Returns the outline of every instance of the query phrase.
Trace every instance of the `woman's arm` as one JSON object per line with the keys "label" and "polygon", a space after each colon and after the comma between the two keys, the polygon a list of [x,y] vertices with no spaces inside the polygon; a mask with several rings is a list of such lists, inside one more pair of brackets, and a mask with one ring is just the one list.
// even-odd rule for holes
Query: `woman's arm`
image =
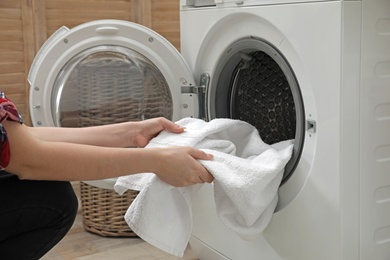
{"label": "woman's arm", "polygon": [[[101,147],[77,143],[85,138],[68,136],[68,131],[61,131],[60,137],[50,136],[42,136],[33,128],[10,121],[4,121],[3,124],[7,131],[11,154],[11,160],[6,170],[17,175],[22,179],[45,180],[90,180],[107,178],[145,172],[153,172],[166,182],[175,186],[187,186],[195,183],[210,182],[214,179],[210,174],[196,159],[209,160],[212,156],[198,150],[188,147],[157,148],[149,149]],[[98,139],[103,135],[105,129],[92,129],[93,134],[90,142],[96,144]],[[118,141],[104,141],[103,144],[114,144]],[[134,136],[142,140],[148,139],[137,134]],[[88,132],[81,133],[81,136],[88,136]],[[57,129],[50,129],[51,133],[55,133]],[[129,143],[137,143],[137,141],[129,141]],[[58,137],[61,142],[55,141]]]}
{"label": "woman's arm", "polygon": [[30,131],[33,135],[42,140],[92,145],[110,147],[128,147],[133,146],[142,147],[146,146],[148,142],[160,132],[165,129],[175,133],[181,133],[184,129],[181,127],[166,119],[161,117],[143,121],[131,122],[100,126],[77,128],[47,127],[39,127],[31,128]]}

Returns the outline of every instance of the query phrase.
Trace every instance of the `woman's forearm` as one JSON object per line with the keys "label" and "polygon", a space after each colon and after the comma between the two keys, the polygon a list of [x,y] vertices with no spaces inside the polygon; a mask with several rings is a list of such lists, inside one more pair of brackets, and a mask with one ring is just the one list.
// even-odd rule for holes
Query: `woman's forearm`
{"label": "woman's forearm", "polygon": [[176,133],[181,133],[185,129],[164,118],[160,117],[142,121],[132,122],[128,122],[117,124],[99,126],[80,128],[39,127],[28,129],[35,137],[41,140],[53,142],[62,142],[109,147],[129,147],[133,146],[142,147],[146,146],[151,139],[163,130],[167,130]]}
{"label": "woman's forearm", "polygon": [[155,155],[155,151],[148,149],[126,148],[115,148],[99,147],[69,143],[51,142],[45,142],[38,145],[41,146],[29,154],[30,158],[25,158],[16,163],[12,163],[12,158],[10,165],[7,170],[16,174],[22,179],[39,180],[63,180],[67,181],[84,180],[94,180],[122,176],[130,174],[145,172],[154,172],[153,163],[158,161]]}
{"label": "woman's forearm", "polygon": [[36,134],[31,132],[31,128],[6,120],[3,124],[7,130],[11,154],[11,158],[6,170],[17,175],[22,179],[39,180],[92,180],[123,176],[136,173],[153,172],[166,182],[175,186],[184,186],[202,182],[211,182],[213,178],[196,160],[210,160],[212,156],[190,147],[154,148],[145,149],[137,148],[119,148],[95,146],[68,142],[46,141],[36,137]]}
{"label": "woman's forearm", "polygon": [[135,122],[129,122],[125,123],[81,128],[46,127],[34,127],[30,128],[30,132],[37,138],[41,140],[53,142],[63,142],[81,144],[110,147],[126,147],[133,146],[132,137],[136,135],[138,128],[138,124]]}

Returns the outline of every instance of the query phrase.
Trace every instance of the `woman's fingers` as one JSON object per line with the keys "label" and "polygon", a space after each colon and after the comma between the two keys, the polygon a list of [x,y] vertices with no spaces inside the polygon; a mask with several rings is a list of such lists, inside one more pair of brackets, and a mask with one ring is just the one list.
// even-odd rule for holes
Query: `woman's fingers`
{"label": "woman's fingers", "polygon": [[201,150],[193,149],[192,149],[190,153],[191,156],[196,159],[203,160],[209,160],[213,159],[213,155],[211,154],[209,154]]}
{"label": "woman's fingers", "polygon": [[[190,154],[194,159],[203,160],[211,160],[213,159],[213,155],[200,150],[194,149],[193,149]],[[203,170],[199,171],[199,177],[201,181],[201,182],[205,182],[210,183],[214,180],[214,178],[208,170],[202,166]]]}
{"label": "woman's fingers", "polygon": [[162,117],[157,119],[160,124],[165,130],[175,133],[180,133],[184,131],[185,129],[185,128],[174,123],[173,122]]}
{"label": "woman's fingers", "polygon": [[158,159],[155,163],[157,175],[164,181],[174,186],[179,187],[186,186],[198,183],[211,182],[214,180],[213,176],[208,172],[198,160],[210,160],[214,157],[209,154],[191,147],[168,147],[166,148],[160,148],[156,150],[159,154]]}

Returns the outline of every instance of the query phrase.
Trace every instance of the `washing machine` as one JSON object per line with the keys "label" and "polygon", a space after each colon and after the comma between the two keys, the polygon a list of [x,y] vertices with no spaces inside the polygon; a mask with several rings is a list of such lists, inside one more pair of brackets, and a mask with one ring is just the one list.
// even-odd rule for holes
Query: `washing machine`
{"label": "washing machine", "polygon": [[[223,117],[243,120],[255,125],[266,144],[294,138],[294,154],[286,167],[279,191],[279,202],[271,221],[262,234],[255,240],[245,241],[224,226],[217,216],[213,196],[213,184],[206,184],[193,194],[193,229],[190,241],[191,248],[199,259],[210,260],[234,259],[257,260],[321,260],[390,259],[390,2],[386,0],[343,1],[339,0],[180,0],[181,54],[159,34],[140,25],[124,21],[112,20],[93,21],[70,29],[63,27],[50,37],[36,56],[29,73],[31,118],[34,126],[80,127],[105,124],[163,116],[174,121],[187,116],[209,120]],[[95,186],[112,187],[115,179],[94,182]]]}

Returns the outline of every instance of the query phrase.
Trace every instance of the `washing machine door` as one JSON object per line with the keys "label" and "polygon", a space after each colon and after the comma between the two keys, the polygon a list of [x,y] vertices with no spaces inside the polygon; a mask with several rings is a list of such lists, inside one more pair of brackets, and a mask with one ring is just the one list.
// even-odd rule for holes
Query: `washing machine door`
{"label": "washing machine door", "polygon": [[135,121],[162,116],[174,121],[187,116],[198,117],[198,99],[194,85],[193,75],[181,55],[167,40],[157,33],[141,25],[125,21],[113,20],[100,20],[83,24],[71,29],[63,27],[53,34],[41,48],[32,65],[28,78],[31,85],[30,94],[30,112],[32,120],[34,126],[78,127],[99,125],[129,121]]}

